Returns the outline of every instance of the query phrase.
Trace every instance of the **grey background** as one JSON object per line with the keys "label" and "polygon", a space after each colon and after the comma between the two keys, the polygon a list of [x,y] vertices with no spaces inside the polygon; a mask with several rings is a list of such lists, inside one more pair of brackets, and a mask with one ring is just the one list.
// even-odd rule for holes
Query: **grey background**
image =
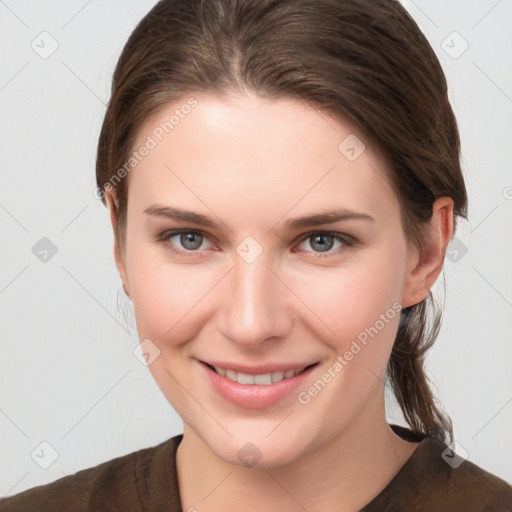
{"label": "grey background", "polygon": [[[0,495],[13,494],[135,450],[154,445],[182,431],[181,423],[145,367],[131,353],[138,342],[129,301],[124,296],[112,255],[113,238],[106,208],[93,196],[95,148],[115,62],[129,33],[155,0],[63,1],[0,0],[0,159],[1,164],[0,207],[2,254],[0,269],[1,344],[0,451]],[[461,224],[446,261],[446,311],[442,332],[428,358],[428,367],[439,398],[454,421],[456,439],[471,461],[512,483],[512,325],[511,234],[512,186],[512,69],[511,0],[404,0],[404,5],[422,28],[440,59],[449,83],[450,96],[460,127],[464,168],[470,200],[470,222]],[[388,401],[388,421],[402,422],[394,401]],[[51,50],[55,40],[59,46],[53,54],[40,56]],[[441,278],[435,288],[443,296]],[[57,251],[53,255],[46,236]],[[460,56],[466,40],[469,46]]]}

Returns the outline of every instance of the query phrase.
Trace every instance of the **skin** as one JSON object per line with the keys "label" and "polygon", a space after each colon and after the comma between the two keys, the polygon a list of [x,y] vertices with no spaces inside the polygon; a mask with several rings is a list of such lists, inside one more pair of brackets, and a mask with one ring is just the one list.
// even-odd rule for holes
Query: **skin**
{"label": "skin", "polygon": [[[278,362],[319,362],[303,391],[324,374],[365,328],[371,326],[398,301],[404,308],[422,301],[440,274],[447,244],[453,235],[453,200],[441,197],[433,205],[425,250],[422,254],[406,239],[400,220],[400,207],[384,161],[370,143],[356,161],[349,161],[337,146],[351,133],[366,141],[355,128],[296,99],[264,99],[251,95],[235,95],[222,99],[207,95],[194,95],[199,104],[130,172],[126,240],[124,248],[115,243],[115,259],[126,291],[133,303],[140,340],[149,338],[161,353],[148,367],[163,393],[184,422],[184,436],[177,453],[177,469],[183,510],[276,510],[300,511],[359,510],[385,487],[418,446],[399,438],[387,424],[384,406],[384,374],[399,323],[398,313],[308,404],[300,404],[295,391],[273,406],[255,410],[233,405],[219,396],[200,372],[197,359],[234,361],[251,365]],[[294,230],[285,227],[286,220],[323,211],[339,206],[370,215],[374,221],[355,219]],[[214,219],[221,227],[213,229],[186,222],[154,217],[142,212],[154,204],[191,210]],[[158,124],[166,120],[185,100],[163,107],[141,127],[135,147],[139,147]],[[181,227],[205,235],[199,249],[191,250],[175,235],[166,242],[156,240],[161,234]],[[264,252],[250,264],[236,253],[236,248],[248,235],[255,239]],[[346,233],[357,240],[352,246],[327,239],[328,251],[322,252],[311,233]],[[262,454],[255,467],[244,467],[236,454],[247,442],[253,443]],[[106,195],[114,233],[117,225],[115,191]],[[173,253],[172,248],[190,252],[188,257]]]}

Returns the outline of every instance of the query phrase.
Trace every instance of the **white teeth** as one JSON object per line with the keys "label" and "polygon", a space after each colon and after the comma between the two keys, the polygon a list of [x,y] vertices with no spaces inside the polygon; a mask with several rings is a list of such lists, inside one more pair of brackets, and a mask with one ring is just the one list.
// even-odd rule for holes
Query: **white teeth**
{"label": "white teeth", "polygon": [[271,374],[272,376],[272,382],[277,382],[284,379],[284,372],[282,371],[276,371]]}
{"label": "white teeth", "polygon": [[214,367],[216,372],[220,375],[240,384],[249,385],[255,384],[262,385],[268,385],[294,376],[303,371],[305,367],[294,370],[287,370],[286,372],[281,370],[270,373],[256,375],[246,374],[228,369],[218,367]]}
{"label": "white teeth", "polygon": [[227,369],[226,371],[226,375],[225,376],[231,380],[235,382],[237,382],[237,372],[236,372],[232,370]]}
{"label": "white teeth", "polygon": [[241,384],[254,384],[254,375],[245,374],[241,373],[238,373],[237,376],[237,382]]}
{"label": "white teeth", "polygon": [[264,385],[268,385],[272,384],[272,373],[266,373],[268,374],[255,375],[254,378],[254,384]]}

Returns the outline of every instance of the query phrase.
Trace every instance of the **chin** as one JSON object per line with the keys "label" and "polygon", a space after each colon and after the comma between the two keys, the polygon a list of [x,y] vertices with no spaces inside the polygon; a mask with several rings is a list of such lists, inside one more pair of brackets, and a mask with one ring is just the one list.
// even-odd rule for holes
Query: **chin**
{"label": "chin", "polygon": [[[227,426],[227,430],[231,432],[233,436],[225,435],[211,439],[203,437],[203,440],[210,450],[219,458],[230,464],[242,467],[263,469],[275,468],[292,463],[302,456],[311,442],[309,438],[312,434],[312,429],[308,429],[308,435],[303,435],[297,430],[292,431],[278,428],[273,432],[269,429],[257,425],[251,429],[241,427],[234,431]],[[257,431],[256,435],[251,435],[250,431]]]}
{"label": "chin", "polygon": [[295,461],[299,456],[298,446],[290,449],[279,448],[272,443],[262,444],[257,445],[249,441],[241,446],[236,445],[230,450],[223,446],[220,453],[215,452],[217,456],[226,462],[235,466],[258,469],[270,469],[285,466]]}

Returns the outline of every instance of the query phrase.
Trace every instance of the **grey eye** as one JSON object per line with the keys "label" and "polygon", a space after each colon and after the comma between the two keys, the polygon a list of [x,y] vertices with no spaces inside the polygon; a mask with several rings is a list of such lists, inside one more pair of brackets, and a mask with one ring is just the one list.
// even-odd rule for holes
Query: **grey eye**
{"label": "grey eye", "polygon": [[343,247],[351,244],[340,234],[325,232],[317,232],[310,235],[303,239],[299,247],[301,251],[317,253],[334,253],[338,249],[343,248]]}
{"label": "grey eye", "polygon": [[324,234],[315,234],[310,237],[309,240],[312,240],[311,247],[318,252],[322,252],[329,251],[334,245],[334,238],[332,235]]}
{"label": "grey eye", "polygon": [[200,233],[189,232],[187,233],[182,233],[178,236],[180,236],[180,243],[185,249],[190,250],[197,250],[201,245],[203,241],[203,237]]}

